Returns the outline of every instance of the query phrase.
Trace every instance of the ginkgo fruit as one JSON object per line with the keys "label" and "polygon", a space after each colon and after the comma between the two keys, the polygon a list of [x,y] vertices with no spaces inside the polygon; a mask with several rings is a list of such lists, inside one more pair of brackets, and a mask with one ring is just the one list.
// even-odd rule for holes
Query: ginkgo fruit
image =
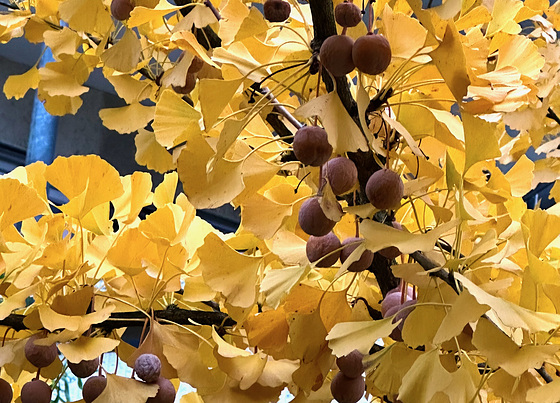
{"label": "ginkgo fruit", "polygon": [[350,1],[345,0],[343,3],[339,3],[335,8],[335,19],[337,23],[341,26],[346,28],[353,27],[359,24],[362,18],[361,9]]}
{"label": "ginkgo fruit", "polygon": [[332,155],[333,149],[328,140],[328,136],[325,130],[318,126],[305,126],[297,130],[293,142],[293,151],[297,159],[304,164],[314,166],[322,166],[330,157]]}
{"label": "ginkgo fruit", "polygon": [[[360,272],[367,269],[373,262],[374,254],[370,251],[366,249],[359,258],[359,259],[350,264],[347,271],[354,272]],[[346,239],[342,243],[343,248],[341,252],[340,259],[343,264],[363,240],[365,239],[357,237],[351,237]]]}
{"label": "ginkgo fruit", "polygon": [[348,377],[341,372],[338,372],[333,379],[330,387],[333,398],[339,403],[356,403],[361,399],[365,391],[365,379],[361,376],[354,378]]}
{"label": "ginkgo fruit", "polygon": [[375,75],[383,73],[387,68],[391,61],[392,54],[389,42],[383,35],[369,33],[368,34],[360,37],[355,41],[352,51],[352,59],[357,69],[366,74]]}
{"label": "ginkgo fruit", "polygon": [[327,162],[323,167],[323,172],[329,183],[334,194],[339,195],[346,193],[352,189],[358,183],[358,172],[355,163],[346,157],[335,157]]}
{"label": "ginkgo fruit", "polygon": [[138,377],[148,383],[153,383],[157,381],[160,375],[161,369],[161,361],[156,355],[152,354],[141,354],[136,360],[134,366],[134,370]]}
{"label": "ginkgo fruit", "polygon": [[340,254],[341,243],[337,236],[332,232],[330,232],[326,235],[322,236],[310,236],[306,245],[306,254],[310,262],[317,262],[315,267],[330,267],[336,263],[339,258]]}
{"label": "ginkgo fruit", "polygon": [[305,201],[300,208],[298,218],[299,225],[305,233],[315,236],[323,236],[328,234],[332,230],[336,223],[335,221],[331,220],[326,216],[321,207],[320,202],[318,197],[312,197]]}
{"label": "ginkgo fruit", "polygon": [[58,354],[56,344],[52,344],[47,346],[39,345],[35,344],[35,341],[42,338],[41,334],[37,333],[29,338],[26,343],[24,349],[25,355],[28,361],[32,364],[38,368],[48,367],[50,364],[54,362]]}
{"label": "ginkgo fruit", "polygon": [[[397,247],[393,246],[389,246],[391,247],[384,248],[378,251],[378,253],[388,259],[394,259],[402,254],[400,251]],[[398,222],[393,220],[392,224],[393,228],[397,229],[398,230],[403,230],[403,229],[402,225]]]}
{"label": "ginkgo fruit", "polygon": [[319,57],[322,64],[328,71],[336,77],[342,77],[354,70],[355,66],[352,57],[352,51],[354,43],[353,39],[346,35],[332,35],[324,41],[320,49]]}
{"label": "ginkgo fruit", "polygon": [[111,13],[114,18],[121,21],[127,20],[130,16],[131,13],[134,8],[134,6],[131,0],[112,0],[110,10],[111,8]]}
{"label": "ginkgo fruit", "polygon": [[96,358],[92,360],[83,360],[78,363],[73,363],[68,360],[68,366],[71,371],[76,377],[81,378],[86,378],[93,374],[97,370],[99,366],[99,360],[100,359]]}
{"label": "ginkgo fruit", "polygon": [[365,189],[368,199],[374,207],[381,210],[393,208],[398,205],[404,194],[404,185],[399,175],[389,169],[384,168],[377,171],[370,176]]}
{"label": "ginkgo fruit", "polygon": [[11,385],[5,380],[1,378],[0,379],[0,403],[11,403],[13,396],[13,391]]}
{"label": "ginkgo fruit", "polygon": [[156,396],[147,399],[146,403],[173,403],[175,399],[176,393],[175,389],[172,383],[167,379],[163,377],[158,377],[157,382],[159,388]]}
{"label": "ginkgo fruit", "polygon": [[361,376],[365,369],[362,362],[363,358],[363,354],[356,349],[346,355],[336,358],[336,363],[341,372],[348,378],[356,378]]}
{"label": "ginkgo fruit", "polygon": [[23,385],[20,396],[21,403],[51,403],[52,390],[43,380],[35,379],[30,381]]}
{"label": "ginkgo fruit", "polygon": [[288,19],[290,15],[291,11],[291,6],[287,1],[281,0],[266,0],[263,7],[264,15],[266,19],[270,22],[282,22]]}
{"label": "ginkgo fruit", "polygon": [[82,395],[85,403],[91,403],[100,396],[107,384],[107,379],[103,376],[94,376],[89,378],[88,378],[83,387],[82,391]]}

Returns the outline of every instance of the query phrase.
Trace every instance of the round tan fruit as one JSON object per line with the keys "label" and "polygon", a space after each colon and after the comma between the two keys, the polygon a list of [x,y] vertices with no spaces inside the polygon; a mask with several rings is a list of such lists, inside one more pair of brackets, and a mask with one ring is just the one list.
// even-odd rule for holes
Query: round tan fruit
{"label": "round tan fruit", "polygon": [[296,158],[304,164],[314,166],[321,166],[329,159],[332,154],[333,150],[332,146],[328,143],[328,136],[325,130],[318,126],[304,126],[297,131],[294,137],[293,146],[293,150]]}
{"label": "round tan fruit", "polygon": [[288,19],[290,15],[291,10],[291,6],[287,1],[279,0],[266,0],[263,7],[264,15],[266,19],[270,22],[282,22]]}
{"label": "round tan fruit", "polygon": [[354,70],[355,66],[352,57],[354,41],[353,39],[346,35],[334,35],[327,38],[323,43],[321,47],[319,56],[322,64],[328,71],[336,77],[342,77]]}
{"label": "round tan fruit", "polygon": [[29,338],[26,343],[24,349],[25,355],[28,361],[32,364],[38,368],[48,367],[50,364],[54,362],[58,354],[56,344],[52,344],[48,346],[44,346],[35,344],[35,341],[41,338],[41,334],[37,333]]}
{"label": "round tan fruit", "polygon": [[52,391],[50,387],[42,380],[35,379],[23,385],[20,396],[22,403],[50,403],[51,399]]}
{"label": "round tan fruit", "polygon": [[352,51],[352,56],[354,64],[361,72],[368,74],[375,75],[380,74],[386,70],[391,61],[391,49],[389,43],[386,38],[380,35],[371,33],[360,37],[355,41]]}
{"label": "round tan fruit", "polygon": [[13,391],[11,385],[5,380],[0,378],[0,403],[11,403],[12,401],[13,395]]}
{"label": "round tan fruit", "polygon": [[348,378],[356,378],[361,376],[364,371],[363,361],[363,354],[356,349],[346,355],[341,357],[336,358],[336,363],[341,372]]}
{"label": "round tan fruit", "polygon": [[335,19],[337,23],[341,26],[346,28],[351,27],[358,25],[362,18],[361,9],[351,2],[345,1],[339,4],[335,8]]}
{"label": "round tan fruit", "polygon": [[[362,254],[358,260],[354,262],[348,267],[348,271],[353,272],[360,272],[367,269],[371,265],[373,261],[374,254],[370,251],[366,249]],[[342,246],[346,246],[342,249],[340,259],[343,264],[355,249],[359,246],[359,241],[363,241],[363,238],[355,237],[345,239],[342,243]]]}
{"label": "round tan fruit", "polygon": [[337,157],[330,160],[324,165],[323,170],[324,174],[328,180],[335,195],[341,195],[351,190],[358,181],[358,172],[356,166],[350,159],[343,157]]}
{"label": "round tan fruit", "polygon": [[97,370],[99,366],[99,360],[100,359],[96,358],[92,360],[84,360],[77,363],[72,363],[68,361],[68,366],[73,374],[79,378],[86,378],[93,374]]}
{"label": "round tan fruit", "polygon": [[346,376],[341,372],[336,374],[331,383],[331,392],[334,399],[336,399],[338,403],[356,403],[361,399],[365,391],[365,381],[362,376],[355,378],[350,378]]}
{"label": "round tan fruit", "polygon": [[175,389],[172,383],[167,379],[160,376],[157,381],[159,388],[156,396],[148,399],[145,403],[173,403],[176,395]]}
{"label": "round tan fruit", "polygon": [[141,354],[136,360],[134,365],[134,369],[138,377],[148,383],[152,383],[157,382],[160,375],[161,369],[161,362],[159,358],[155,355],[151,354]]}
{"label": "round tan fruit", "polygon": [[300,226],[305,233],[315,236],[323,236],[328,234],[332,230],[336,223],[328,218],[327,218],[322,209],[318,197],[312,197],[303,203],[299,211],[298,219]]}
{"label": "round tan fruit", "polygon": [[82,392],[83,398],[86,403],[91,403],[102,393],[105,388],[107,383],[107,379],[102,376],[95,376],[87,379],[83,387]]}
{"label": "round tan fruit", "polygon": [[392,208],[398,205],[404,194],[404,185],[398,174],[393,171],[384,168],[375,172],[369,177],[365,190],[367,196],[372,205],[380,210]]}
{"label": "round tan fruit", "polygon": [[[333,232],[329,232],[327,235],[316,237],[318,236],[311,236],[308,240],[306,246],[306,254],[310,262],[317,262],[316,267],[330,267],[336,263],[340,255],[340,250],[334,252],[342,246],[340,241]],[[325,257],[329,252],[330,256]]]}
{"label": "round tan fruit", "polygon": [[114,18],[121,21],[127,20],[130,16],[131,12],[134,8],[133,3],[129,0],[112,0],[110,10],[111,8],[111,13]]}

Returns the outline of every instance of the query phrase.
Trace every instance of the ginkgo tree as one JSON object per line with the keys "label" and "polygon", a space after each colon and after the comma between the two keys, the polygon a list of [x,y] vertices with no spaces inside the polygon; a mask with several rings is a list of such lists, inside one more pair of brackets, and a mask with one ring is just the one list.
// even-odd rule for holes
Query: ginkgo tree
{"label": "ginkgo tree", "polygon": [[[126,106],[98,111],[105,127],[135,137],[137,162],[166,176],[156,188],[145,171],[122,176],[98,155],[59,157],[50,166],[39,161],[0,177],[0,402],[47,402],[66,370],[87,378],[82,395],[87,402],[172,402],[179,382],[189,383],[196,391],[177,398],[181,402],[275,402],[286,387],[296,402],[355,402],[361,398],[389,402],[552,402],[560,400],[560,207],[529,210],[521,197],[542,182],[555,182],[550,197],[560,198],[558,139],[560,96],[560,52],[554,31],[560,27],[560,4],[542,0],[448,1],[433,7],[418,0],[337,1],[325,0],[204,0],[12,0],[0,3],[0,42],[20,37],[51,48],[55,61],[8,78],[3,87],[6,97],[20,99],[32,88],[52,115],[74,114],[81,106],[88,76],[99,68]],[[226,204],[240,208],[241,225],[235,233],[224,234],[196,215],[196,211]],[[120,377],[102,358],[113,351],[134,370],[132,378]],[[138,349],[121,338],[129,327],[142,328]],[[69,201],[56,207],[47,197],[47,185],[58,189]],[[536,162],[526,156],[531,147],[543,156]],[[139,213],[148,205],[154,211],[146,217]]]}

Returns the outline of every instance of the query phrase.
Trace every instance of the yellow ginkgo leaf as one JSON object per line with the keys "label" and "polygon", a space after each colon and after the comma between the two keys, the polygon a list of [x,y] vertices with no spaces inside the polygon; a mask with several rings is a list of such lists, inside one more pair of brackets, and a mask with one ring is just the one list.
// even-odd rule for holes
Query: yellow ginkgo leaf
{"label": "yellow ginkgo leaf", "polygon": [[24,97],[28,90],[37,88],[39,84],[40,77],[39,76],[39,72],[36,66],[34,66],[26,72],[20,75],[12,75],[7,78],[5,83],[3,89],[5,95],[8,99],[15,98],[16,100],[20,99]]}
{"label": "yellow ginkgo leaf", "polygon": [[7,290],[10,292],[7,296],[7,298],[4,298],[0,304],[0,320],[2,320],[9,316],[15,309],[18,309],[26,306],[26,302],[27,298],[35,293],[38,287],[38,284],[35,284],[24,289],[20,290],[15,289],[15,287],[11,287]]}
{"label": "yellow ginkgo leaf", "polygon": [[520,25],[515,22],[514,18],[519,10],[523,7],[523,2],[516,0],[497,0],[494,4],[492,11],[492,21],[488,24],[487,35],[490,36],[500,32],[502,32],[515,35],[521,31]]}
{"label": "yellow ginkgo leaf", "polygon": [[195,209],[191,205],[188,211],[183,210],[179,205],[170,203],[158,209],[144,220],[142,220],[138,227],[141,232],[152,240],[163,241],[172,245],[184,241],[188,229],[194,218],[196,213]]}
{"label": "yellow ginkgo leaf", "polygon": [[552,357],[560,348],[558,345],[528,345],[520,347],[496,326],[488,320],[483,318],[478,321],[472,340],[473,345],[484,355],[488,358],[488,365],[495,369],[500,367],[510,374],[515,377],[521,376],[524,372],[532,368],[537,368],[541,366],[543,361]]}
{"label": "yellow ginkgo leaf", "polygon": [[540,54],[537,46],[529,38],[522,36],[513,36],[499,48],[496,71],[508,66],[515,67],[519,73],[532,79],[537,79],[541,70],[545,63],[544,57]]}
{"label": "yellow ginkgo leaf", "polygon": [[443,40],[440,44],[430,55],[452,93],[457,101],[461,102],[463,97],[467,94],[467,89],[470,83],[466,68],[466,59],[461,39],[462,35],[461,36],[451,21],[448,21]]}
{"label": "yellow ginkgo leaf", "polygon": [[51,49],[54,56],[59,58],[59,55],[64,54],[73,55],[78,47],[82,40],[78,33],[72,30],[67,27],[63,27],[63,29],[59,31],[49,31],[45,32],[44,37],[45,44]]}
{"label": "yellow ginkgo leaf", "polygon": [[135,69],[140,59],[142,48],[140,41],[135,32],[131,29],[127,29],[124,34],[116,44],[105,50],[101,56],[101,59],[107,67],[122,72],[127,72]]}
{"label": "yellow ginkgo leaf", "polygon": [[175,6],[171,4],[165,0],[160,0],[154,8],[150,8],[142,6],[138,6],[133,9],[127,22],[127,26],[130,28],[136,27],[154,20],[156,19],[160,19],[164,16],[173,12],[180,10],[184,6]]}
{"label": "yellow ginkgo leaf", "polygon": [[434,395],[438,392],[446,390],[453,378],[445,369],[441,364],[439,349],[435,349],[421,355],[415,360],[410,369],[402,379],[402,384],[399,390],[398,399],[406,403],[410,402],[425,403],[430,402]]}
{"label": "yellow ginkgo leaf", "polygon": [[291,290],[309,271],[311,267],[302,265],[300,266],[290,267],[282,269],[271,270],[267,272],[260,286],[260,290],[265,294],[267,305],[273,308],[277,308],[281,301]]}
{"label": "yellow ginkgo leaf", "polygon": [[[207,131],[211,129],[213,124],[214,124],[221,113],[228,104],[239,87],[243,80],[241,79],[228,80],[210,79],[202,79],[199,83],[199,99],[205,127]],[[214,94],[221,94],[219,97]]]}
{"label": "yellow ginkgo leaf", "polygon": [[432,250],[438,238],[453,228],[457,225],[456,221],[447,222],[424,234],[414,234],[404,231],[397,230],[392,227],[370,220],[364,220],[360,225],[360,231],[366,241],[366,247],[373,252],[378,251],[386,247],[393,246],[397,247],[402,253],[408,254],[417,251],[428,251]]}
{"label": "yellow ginkgo leaf", "polygon": [[337,357],[346,355],[355,349],[359,350],[363,354],[367,354],[377,339],[389,336],[398,323],[392,323],[393,316],[385,319],[373,321],[348,322],[336,324],[330,331],[326,339],[329,341],[329,346]]}
{"label": "yellow ginkgo leaf", "polygon": [[119,97],[123,98],[127,103],[131,104],[135,102],[139,102],[149,97],[154,86],[153,80],[141,80],[127,74],[116,74],[107,77],[107,79],[113,86]]}
{"label": "yellow ginkgo leaf", "polygon": [[198,209],[211,208],[216,208],[230,202],[244,190],[242,175],[242,161],[233,162],[222,159],[213,162],[213,171],[209,174],[207,170],[208,163],[215,155],[213,150],[203,137],[195,135],[191,137],[186,146],[182,151],[177,161],[177,171],[183,184],[183,191],[187,196],[190,203]]}
{"label": "yellow ginkgo leaf", "polygon": [[59,350],[67,359],[69,361],[73,363],[78,363],[83,360],[92,360],[98,357],[102,354],[114,350],[120,343],[120,341],[111,338],[99,337],[94,338],[82,336],[76,340],[68,343],[62,343],[58,345]]}
{"label": "yellow ginkgo leaf", "polygon": [[154,133],[144,129],[139,129],[138,133],[135,137],[136,153],[135,158],[138,164],[143,165],[160,173],[164,173],[170,171],[175,168],[172,155],[157,141]]}
{"label": "yellow ginkgo leaf", "polygon": [[104,126],[111,130],[114,130],[122,134],[135,132],[145,127],[154,117],[155,110],[154,106],[145,106],[139,103],[133,103],[124,107],[112,108],[107,108],[99,110],[99,114]]}
{"label": "yellow ginkgo leaf", "polygon": [[[226,374],[217,368],[211,347],[206,344],[199,344],[194,341],[185,343],[182,339],[183,343],[167,343],[163,345],[163,353],[168,361],[176,371],[179,379],[197,389],[198,393],[211,393],[223,386],[227,378]],[[201,356],[204,355],[204,360]],[[183,401],[184,395],[181,401]]]}
{"label": "yellow ginkgo leaf", "polygon": [[241,205],[241,224],[243,228],[250,231],[258,237],[262,239],[269,239],[279,230],[286,217],[292,215],[292,205],[277,203],[257,193],[247,200]]}
{"label": "yellow ginkgo leaf", "polygon": [[477,162],[497,158],[502,155],[501,154],[496,135],[496,131],[497,125],[474,116],[463,111],[462,116],[464,126],[465,146],[465,166],[463,172],[467,172],[468,169]]}
{"label": "yellow ginkgo leaf", "polygon": [[44,328],[48,330],[53,331],[60,329],[64,329],[80,333],[84,332],[93,324],[100,323],[108,319],[111,314],[115,309],[115,305],[108,305],[101,309],[89,314],[78,316],[63,315],[56,312],[47,305],[41,305],[38,309],[41,322]]}
{"label": "yellow ginkgo leaf", "polygon": [[254,316],[249,317],[247,321],[242,325],[247,332],[247,336],[251,345],[265,350],[278,350],[287,344],[289,328],[286,318],[286,313],[281,307],[275,310],[266,311]]}
{"label": "yellow ginkgo leaf", "polygon": [[125,190],[122,196],[111,201],[114,208],[113,218],[120,219],[126,224],[132,223],[137,217],[143,207],[151,203],[151,196],[152,182],[150,174],[145,172],[135,172],[131,175],[121,177],[121,181]]}
{"label": "yellow ginkgo leaf", "polygon": [[178,176],[177,172],[171,172],[164,175],[163,181],[158,185],[154,191],[153,203],[156,208],[159,208],[169,203],[172,203],[175,199],[178,181]]}
{"label": "yellow ginkgo leaf", "polygon": [[77,97],[62,96],[50,96],[46,91],[41,88],[41,83],[40,83],[37,94],[40,101],[42,101],[46,111],[55,116],[62,116],[68,114],[74,115],[78,110],[81,106],[83,102],[81,98]]}
{"label": "yellow ginkgo leaf", "polygon": [[409,347],[414,348],[431,344],[437,331],[445,316],[445,308],[442,306],[416,306],[412,305],[404,308],[410,312],[404,323],[402,330],[402,337],[404,341]]}
{"label": "yellow ginkgo leaf", "polygon": [[189,31],[181,31],[173,34],[170,39],[173,42],[182,49],[188,51],[201,59],[206,63],[213,67],[220,68],[208,55],[206,51],[198,41],[193,33]]}
{"label": "yellow ginkgo leaf", "polygon": [[[427,32],[418,21],[418,20],[401,13],[394,13],[387,3],[383,11],[383,20],[384,33],[391,46],[391,53],[392,57],[408,59],[415,55],[419,50],[423,48],[427,37]],[[402,30],[406,30],[407,35],[402,35]]]}
{"label": "yellow ginkgo leaf", "polygon": [[139,382],[132,378],[117,376],[118,375],[106,374],[107,383],[101,394],[95,399],[97,403],[145,403],[150,398],[156,396],[159,388],[157,384],[148,384],[143,382]]}
{"label": "yellow ginkgo leaf", "polygon": [[415,361],[422,353],[419,351],[408,348],[402,343],[396,343],[388,346],[375,354],[365,357],[364,362],[371,365],[376,370],[368,372],[366,379],[368,385],[373,385],[381,391],[387,394],[396,395],[402,383],[402,379],[412,366]]}
{"label": "yellow ginkgo leaf", "polygon": [[262,374],[266,363],[266,359],[258,354],[242,357],[223,357],[218,354],[217,357],[218,364],[221,370],[225,372],[229,377],[239,382],[239,390],[245,390],[254,385]]}
{"label": "yellow ginkgo leaf", "polygon": [[557,378],[550,383],[540,386],[534,388],[527,391],[527,401],[533,403],[556,403],[557,398],[560,394],[560,380]]}
{"label": "yellow ginkgo leaf", "polygon": [[334,91],[313,99],[300,107],[295,111],[295,115],[304,118],[308,118],[314,116],[319,116],[327,133],[329,142],[334,149],[334,153],[343,154],[346,152],[354,152],[360,150],[364,151],[368,149],[366,139],[364,135],[345,109],[337,93]]}
{"label": "yellow ginkgo leaf", "polygon": [[59,208],[72,217],[79,218],[85,216],[91,209],[103,203],[108,202],[122,195],[123,189],[118,172],[109,164],[96,155],[59,157],[46,169],[45,176],[48,182],[60,191],[68,198],[69,202]]}
{"label": "yellow ginkgo leaf", "polygon": [[479,304],[471,294],[465,292],[460,294],[458,298],[453,303],[451,309],[447,313],[435,335],[433,338],[434,343],[439,344],[460,334],[465,326],[470,322],[476,322],[489,308],[488,306]]}
{"label": "yellow ginkgo leaf", "polygon": [[60,96],[77,97],[90,90],[89,88],[82,85],[88,78],[90,70],[84,59],[74,59],[73,55],[61,55],[61,61],[47,63],[45,66],[39,69],[40,81],[39,87],[51,97]]}
{"label": "yellow ginkgo leaf", "polygon": [[108,252],[107,257],[108,262],[117,267],[126,273],[132,276],[139,274],[145,270],[145,261],[150,261],[154,263],[160,260],[158,252],[157,245],[144,235],[141,232],[138,228],[129,228],[123,232]]}
{"label": "yellow ginkgo leaf", "polygon": [[152,126],[154,130],[157,141],[164,147],[169,148],[190,137],[201,133],[200,124],[201,114],[195,109],[182,99],[180,95],[171,90],[165,90],[157,103],[155,113],[154,121]]}
{"label": "yellow ginkgo leaf", "polygon": [[537,209],[539,210],[527,210],[521,219],[523,235],[529,251],[537,257],[540,257],[543,252],[551,242],[555,240],[560,234],[560,217],[554,214],[550,214],[545,210]]}
{"label": "yellow ginkgo leaf", "polygon": [[38,194],[36,190],[23,184],[19,180],[8,178],[0,179],[0,232],[4,231],[7,227],[25,219],[31,217],[38,215],[46,211],[47,206]]}
{"label": "yellow ginkgo leaf", "polygon": [[475,297],[479,304],[490,306],[494,313],[501,321],[506,326],[525,329],[531,332],[548,331],[554,329],[560,325],[560,315],[548,313],[537,312],[526,309],[501,298],[496,297],[491,295],[460,274],[455,274],[455,276],[463,285],[467,289],[469,293]]}
{"label": "yellow ginkgo leaf", "polygon": [[60,17],[66,22],[70,28],[76,31],[105,34],[113,25],[111,15],[101,0],[64,0],[59,7]]}
{"label": "yellow ginkgo leaf", "polygon": [[241,307],[249,307],[255,302],[256,294],[257,273],[264,260],[261,257],[249,256],[239,253],[231,248],[215,234],[211,234],[207,235],[203,246],[198,249],[197,254],[200,260],[199,265],[205,282],[213,289],[222,293],[231,305]]}

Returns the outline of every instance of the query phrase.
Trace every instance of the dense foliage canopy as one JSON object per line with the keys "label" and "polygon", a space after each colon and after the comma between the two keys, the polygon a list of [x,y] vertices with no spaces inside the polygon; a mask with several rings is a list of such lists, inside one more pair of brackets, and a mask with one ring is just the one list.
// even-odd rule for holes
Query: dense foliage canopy
{"label": "dense foliage canopy", "polygon": [[[262,1],[110,0],[12,0],[0,4],[0,43],[20,37],[51,48],[55,61],[9,78],[3,86],[6,97],[19,99],[32,88],[52,115],[74,114],[81,107],[86,81],[94,69],[101,69],[125,106],[98,111],[105,127],[135,137],[137,163],[166,175],[155,190],[148,172],[123,176],[97,155],[60,157],[51,164],[37,162],[0,177],[0,377],[17,398],[25,387],[43,388],[36,376],[55,390],[62,373],[84,360],[83,373],[105,375],[96,403],[143,403],[165,389],[163,378],[192,385],[197,391],[181,397],[181,403],[274,402],[286,387],[297,402],[353,402],[365,392],[368,399],[390,402],[552,402],[560,400],[560,271],[560,207],[529,210],[521,197],[540,183],[554,183],[550,196],[560,201],[559,164],[560,53],[555,31],[560,25],[560,5],[543,0],[450,0],[433,7],[418,0],[379,0],[335,13],[339,0],[272,0]],[[241,224],[236,233],[224,234],[197,216],[195,211],[230,204],[240,208]],[[103,354],[113,351],[133,368],[138,356],[136,374],[149,383],[114,375],[115,369],[103,364]],[[120,339],[131,325],[143,329],[138,349]],[[47,183],[62,192],[69,202],[55,207],[47,198]],[[50,362],[41,348],[55,343],[59,351]],[[532,146],[542,157],[535,162],[526,156]],[[153,212],[146,217],[139,213],[148,206]]]}

